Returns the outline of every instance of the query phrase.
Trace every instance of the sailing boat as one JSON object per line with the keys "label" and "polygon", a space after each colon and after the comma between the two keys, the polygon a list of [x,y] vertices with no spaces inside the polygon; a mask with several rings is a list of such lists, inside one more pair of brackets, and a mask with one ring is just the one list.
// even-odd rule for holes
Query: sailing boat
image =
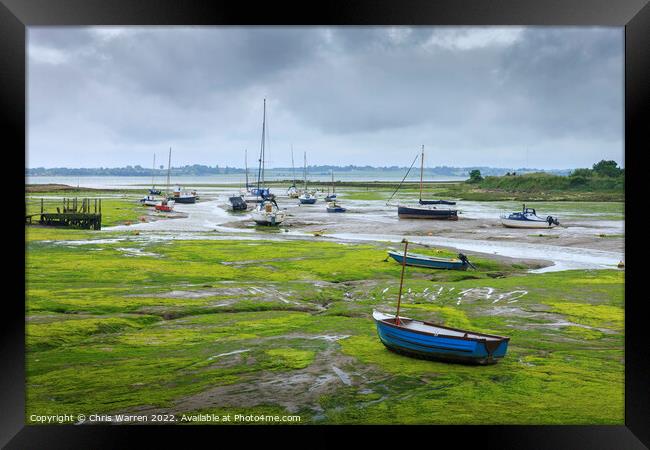
{"label": "sailing boat", "polygon": [[295,173],[294,157],[293,152],[293,145],[291,150],[292,164],[292,174],[293,178],[292,185],[288,188],[287,193],[288,197],[291,198],[298,198],[300,194],[296,186]]}
{"label": "sailing boat", "polygon": [[509,341],[509,337],[481,333],[438,325],[428,322],[420,321],[400,316],[401,297],[407,256],[408,240],[402,240],[405,245],[402,261],[402,267],[396,315],[390,315],[373,310],[373,315],[380,340],[390,351],[418,358],[484,365],[493,364],[504,357],[507,351]]}
{"label": "sailing boat", "polygon": [[270,193],[268,188],[264,189],[260,187],[264,177],[264,167],[266,124],[266,98],[264,102],[261,147],[260,152],[258,174],[257,189],[256,193],[263,197],[251,214],[253,219],[258,225],[275,226],[280,224],[285,219],[285,212],[280,210],[274,198]]}
{"label": "sailing boat", "polygon": [[237,211],[244,210],[248,210],[248,204],[244,198],[250,193],[248,176],[247,157],[247,149],[245,149],[245,189],[240,189],[239,194],[234,194],[229,197],[229,201],[231,205],[232,210]]}
{"label": "sailing boat", "polygon": [[[441,208],[435,205],[455,205],[455,202],[445,200],[427,201],[422,199],[423,183],[424,146],[422,146],[420,180],[420,193],[418,205],[409,205],[397,204],[399,218],[422,219],[454,220],[458,220],[457,209]],[[398,191],[411,168],[393,194],[394,195]]]}
{"label": "sailing boat", "polygon": [[162,195],[162,192],[158,189],[156,189],[155,184],[155,175],[156,157],[155,152],[153,158],[152,179],[152,187],[149,191],[150,196],[151,195]]}
{"label": "sailing boat", "polygon": [[170,198],[169,193],[170,179],[171,157],[171,148],[170,146],[168,164],[167,179],[167,183],[165,195],[162,201],[154,206],[157,211],[171,212],[175,203],[173,199]]}
{"label": "sailing boat", "polygon": [[332,191],[331,195],[328,187],[328,194],[325,198],[325,201],[329,202],[331,201],[335,201],[337,197],[336,193],[335,192],[334,180],[333,169],[331,172],[331,185]]}
{"label": "sailing boat", "polygon": [[300,204],[314,204],[317,199],[316,195],[308,192],[307,187],[307,170],[306,155],[306,151],[304,154],[304,189],[303,194],[298,197]]}
{"label": "sailing boat", "polygon": [[156,189],[155,186],[155,152],[153,159],[152,178],[152,188],[149,189],[149,194],[138,201],[145,206],[154,206],[161,201],[155,195],[161,195],[161,191]]}

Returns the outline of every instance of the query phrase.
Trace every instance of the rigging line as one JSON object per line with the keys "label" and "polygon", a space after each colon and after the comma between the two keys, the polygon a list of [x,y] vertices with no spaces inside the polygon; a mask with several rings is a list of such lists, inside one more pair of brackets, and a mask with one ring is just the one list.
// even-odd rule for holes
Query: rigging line
{"label": "rigging line", "polygon": [[418,154],[413,161],[411,165],[406,174],[396,189],[388,200],[386,204],[388,205],[388,203],[389,203],[400,188],[404,181],[407,177],[410,172],[410,171],[420,155]]}

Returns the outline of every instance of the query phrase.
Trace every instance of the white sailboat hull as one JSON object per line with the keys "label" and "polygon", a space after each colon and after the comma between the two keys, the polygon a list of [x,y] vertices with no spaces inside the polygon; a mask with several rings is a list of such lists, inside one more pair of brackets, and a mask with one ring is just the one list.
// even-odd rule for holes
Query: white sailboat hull
{"label": "white sailboat hull", "polygon": [[275,211],[271,212],[263,211],[256,210],[251,213],[253,220],[259,225],[280,225],[284,220],[286,214],[282,211]]}
{"label": "white sailboat hull", "polygon": [[527,220],[513,220],[502,218],[501,222],[505,227],[512,228],[542,229],[550,229],[556,226],[554,223],[549,224],[547,221]]}

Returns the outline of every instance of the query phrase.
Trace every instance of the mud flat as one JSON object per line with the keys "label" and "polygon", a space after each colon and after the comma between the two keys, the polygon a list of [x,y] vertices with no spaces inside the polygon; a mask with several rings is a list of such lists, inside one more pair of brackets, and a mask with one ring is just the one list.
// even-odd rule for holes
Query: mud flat
{"label": "mud flat", "polygon": [[[624,271],[612,268],[621,255],[616,242],[622,243],[622,220],[610,211],[575,211],[565,208],[569,228],[544,231],[505,229],[493,223],[494,208],[476,204],[457,222],[401,221],[379,201],[342,201],[350,213],[326,214],[323,203],[303,208],[280,198],[290,217],[278,231],[254,227],[247,213],[233,214],[224,209],[223,193],[193,205],[177,205],[181,219],[137,222],[143,212],[128,200],[109,202],[107,221],[116,225],[97,232],[27,227],[26,272],[26,421],[33,414],[115,414],[126,413],[299,415],[303,424],[624,424]],[[401,266],[385,256],[405,235],[421,253],[449,256],[466,251],[478,270],[450,271],[408,268],[402,302],[403,316],[511,337],[507,357],[494,366],[476,367],[417,360],[391,353],[380,344],[371,315],[373,309],[394,313]]]}

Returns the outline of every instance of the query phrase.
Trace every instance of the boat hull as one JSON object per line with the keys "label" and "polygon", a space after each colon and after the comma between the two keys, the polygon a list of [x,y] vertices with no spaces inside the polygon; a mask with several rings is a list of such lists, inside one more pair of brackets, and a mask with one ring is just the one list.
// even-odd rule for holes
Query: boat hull
{"label": "boat hull", "polygon": [[229,201],[231,205],[232,210],[237,211],[247,210],[248,206],[247,204],[241,196],[233,196],[229,198]]}
{"label": "boat hull", "polygon": [[[451,260],[447,261],[443,260],[435,260],[422,258],[418,258],[417,256],[407,253],[406,261],[406,265],[411,266],[435,269],[462,270],[467,270],[468,264],[459,260]],[[389,256],[402,265],[404,258],[403,254],[395,252],[388,252]]]}
{"label": "boat hull", "polygon": [[[504,337],[497,337],[500,339],[482,339],[478,337],[454,337],[440,334],[436,335],[407,329],[402,326],[389,322],[395,319],[381,320],[382,314],[374,312],[373,315],[380,340],[388,349],[401,354],[418,358],[467,364],[482,365],[494,364],[504,357],[507,351],[509,339]],[[399,318],[404,321],[411,319]]]}
{"label": "boat hull", "polygon": [[547,221],[527,220],[521,220],[503,219],[502,217],[501,222],[503,226],[510,228],[517,228],[540,229],[547,229],[554,228],[556,225],[553,223],[549,224]]}
{"label": "boat hull", "polygon": [[329,208],[328,206],[327,211],[329,213],[341,213],[346,212],[346,208],[341,207]]}
{"label": "boat hull", "polygon": [[458,220],[457,210],[428,208],[419,208],[403,206],[398,206],[398,217],[408,219],[423,219],[446,220]]}
{"label": "boat hull", "polygon": [[315,204],[316,200],[316,198],[312,198],[306,199],[299,198],[300,204]]}
{"label": "boat hull", "polygon": [[177,197],[170,197],[170,200],[174,200],[177,203],[188,204],[192,204],[196,203],[196,197],[194,196],[179,197],[181,196]]}

